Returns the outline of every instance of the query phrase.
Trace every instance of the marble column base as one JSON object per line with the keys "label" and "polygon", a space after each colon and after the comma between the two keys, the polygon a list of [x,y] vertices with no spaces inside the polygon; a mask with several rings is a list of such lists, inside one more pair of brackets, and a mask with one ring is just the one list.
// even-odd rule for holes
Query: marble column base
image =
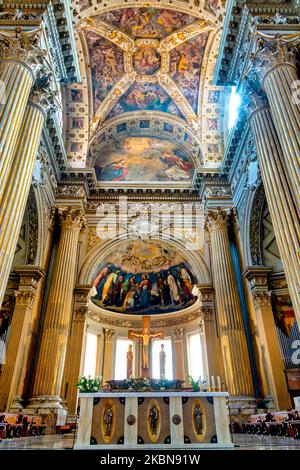
{"label": "marble column base", "polygon": [[35,397],[31,399],[29,404],[26,408],[27,410],[34,409],[38,409],[43,411],[46,410],[50,410],[50,412],[53,412],[53,410],[65,410],[65,408],[63,407],[61,398],[57,396],[42,396],[40,397]]}
{"label": "marble column base", "polygon": [[[241,418],[246,417],[250,415],[258,413],[257,408],[256,400],[254,397],[242,396],[238,396],[232,397],[232,395],[229,399],[229,411],[231,416],[235,418]],[[269,401],[267,406],[268,410],[275,411],[276,407],[274,405],[273,399],[270,397],[266,397]]]}

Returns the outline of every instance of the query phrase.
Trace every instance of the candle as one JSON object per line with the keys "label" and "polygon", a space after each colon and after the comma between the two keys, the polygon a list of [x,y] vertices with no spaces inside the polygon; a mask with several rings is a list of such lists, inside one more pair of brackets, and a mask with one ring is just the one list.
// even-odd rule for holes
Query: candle
{"label": "candle", "polygon": [[211,379],[212,390],[215,390],[215,378],[212,374]]}
{"label": "candle", "polygon": [[217,376],[217,386],[220,391],[222,390],[221,380],[220,376]]}

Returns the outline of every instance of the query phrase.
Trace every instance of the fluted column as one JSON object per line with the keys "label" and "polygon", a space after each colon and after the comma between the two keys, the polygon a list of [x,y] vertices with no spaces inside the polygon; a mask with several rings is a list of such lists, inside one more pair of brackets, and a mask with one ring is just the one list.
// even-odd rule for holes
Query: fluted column
{"label": "fluted column", "polygon": [[[80,367],[82,362],[84,337],[85,331],[87,327],[87,300],[89,292],[92,286],[88,285],[76,286],[75,293],[75,298],[70,335],[69,335],[63,380],[61,394],[65,401],[68,409],[69,415],[74,415],[76,412],[78,390],[76,386],[77,381],[80,374]],[[100,373],[95,375],[101,375]]]}
{"label": "fluted column", "polygon": [[27,103],[32,85],[35,79],[35,71],[39,66],[39,61],[43,53],[38,46],[40,30],[25,32],[1,30],[0,33],[0,61],[1,99],[0,114],[0,192],[1,198],[5,192],[5,185],[14,157],[14,151],[18,136],[23,120]]}
{"label": "fluted column", "polygon": [[294,195],[291,190],[285,171],[284,164],[285,159],[278,139],[271,115],[270,111],[267,105],[262,104],[249,116],[249,123],[253,133],[255,140],[261,172],[263,182],[267,201],[281,258],[286,276],[289,291],[298,322],[300,326],[300,259],[299,255],[300,249],[300,218],[299,209],[294,201]]}
{"label": "fluted column", "polygon": [[181,380],[185,381],[186,379],[185,367],[184,358],[184,328],[177,328],[172,331],[173,357],[174,366],[173,369],[175,378]]}
{"label": "fluted column", "polygon": [[61,213],[61,234],[57,252],[51,285],[40,344],[34,382],[32,397],[32,406],[37,407],[40,400],[44,402],[43,407],[50,408],[56,408],[60,407],[60,394],[67,346],[68,336],[72,314],[72,305],[77,259],[77,249],[79,234],[83,224],[83,213],[81,209],[68,208]]}
{"label": "fluted column", "polygon": [[113,375],[113,364],[114,360],[113,355],[114,351],[114,347],[115,331],[113,330],[107,329],[105,328],[103,332],[104,334],[104,352],[103,375],[103,382],[105,382],[114,378]]}
{"label": "fluted column", "polygon": [[230,394],[233,396],[253,396],[253,388],[250,364],[239,297],[230,248],[227,227],[229,215],[229,211],[217,209],[219,210],[209,210],[207,214],[206,225],[210,233],[211,241],[211,248],[212,266],[217,312],[217,316],[221,347],[225,376],[225,381]]}
{"label": "fluted column", "polygon": [[296,55],[300,42],[299,36],[296,40],[290,39],[284,39],[277,34],[275,38],[260,37],[258,41],[259,47],[255,57],[256,70],[267,96],[274,124],[283,154],[283,165],[294,199],[299,208],[300,202],[300,134],[299,130],[300,126],[300,100],[295,85],[299,80],[296,65]]}
{"label": "fluted column", "polygon": [[44,272],[40,267],[26,265],[28,266],[15,267],[16,272],[20,275],[19,289],[16,293],[16,300],[8,337],[6,355],[7,360],[3,367],[0,379],[0,410],[9,410],[13,401],[16,396],[21,397],[23,390],[23,380],[24,378],[23,371],[25,367],[30,349],[30,344],[31,330],[33,318],[33,310],[36,299],[36,294],[40,279],[44,277]]}
{"label": "fluted column", "polygon": [[288,391],[286,378],[284,372],[284,366],[281,355],[276,329],[274,316],[271,301],[271,292],[268,291],[268,283],[267,276],[273,270],[259,266],[247,268],[244,273],[244,277],[248,279],[251,291],[251,295],[256,317],[258,334],[261,341],[262,356],[268,395],[272,396],[276,409],[288,409],[292,407],[290,395]]}
{"label": "fluted column", "polygon": [[44,121],[47,113],[52,106],[53,93],[49,89],[44,83],[41,87],[37,82],[33,88],[27,105],[13,155],[13,163],[10,169],[7,169],[6,181],[3,184],[3,193],[0,202],[0,305],[1,305],[10,272],[15,251],[27,202],[34,166],[39,145]]}

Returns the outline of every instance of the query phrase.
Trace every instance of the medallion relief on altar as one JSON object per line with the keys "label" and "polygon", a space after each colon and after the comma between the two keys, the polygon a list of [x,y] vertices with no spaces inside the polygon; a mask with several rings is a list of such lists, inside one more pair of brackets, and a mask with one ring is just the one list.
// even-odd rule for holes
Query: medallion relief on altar
{"label": "medallion relief on altar", "polygon": [[196,398],[186,397],[182,399],[183,401],[183,417],[185,441],[190,443],[209,442],[216,442],[216,432],[213,397],[204,398]]}
{"label": "medallion relief on altar", "polygon": [[169,398],[155,398],[150,396],[141,399],[138,406],[138,444],[170,444],[170,433],[169,410]]}
{"label": "medallion relief on altar", "polygon": [[155,443],[159,440],[161,428],[161,412],[160,407],[157,401],[157,400],[154,399],[149,402],[147,413],[147,429],[151,442]]}
{"label": "medallion relief on altar", "polygon": [[91,436],[92,434],[91,444],[95,445],[100,444],[116,444],[124,441],[124,427],[125,405],[118,399],[107,399],[103,398],[99,399],[94,400],[92,425]]}

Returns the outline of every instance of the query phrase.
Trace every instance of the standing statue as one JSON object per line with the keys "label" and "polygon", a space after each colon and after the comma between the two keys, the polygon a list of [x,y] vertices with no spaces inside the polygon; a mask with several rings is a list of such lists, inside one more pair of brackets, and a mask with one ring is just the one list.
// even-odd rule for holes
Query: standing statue
{"label": "standing statue", "polygon": [[133,374],[133,355],[132,344],[129,344],[128,349],[126,356],[127,360],[127,379],[132,378]]}
{"label": "standing statue", "polygon": [[201,407],[199,403],[197,403],[194,410],[194,420],[196,431],[198,435],[203,434],[203,413]]}
{"label": "standing statue", "polygon": [[159,414],[158,408],[157,408],[155,404],[151,409],[149,413],[150,423],[150,427],[152,435],[156,436],[157,435],[157,431]]}
{"label": "standing statue", "polygon": [[160,370],[160,379],[165,379],[165,375],[166,357],[166,353],[164,350],[164,344],[161,344],[161,350],[159,354]]}
{"label": "standing statue", "polygon": [[111,405],[107,405],[109,406],[105,409],[103,417],[103,421],[105,425],[105,436],[110,438],[111,434],[113,418],[113,412],[112,407]]}

